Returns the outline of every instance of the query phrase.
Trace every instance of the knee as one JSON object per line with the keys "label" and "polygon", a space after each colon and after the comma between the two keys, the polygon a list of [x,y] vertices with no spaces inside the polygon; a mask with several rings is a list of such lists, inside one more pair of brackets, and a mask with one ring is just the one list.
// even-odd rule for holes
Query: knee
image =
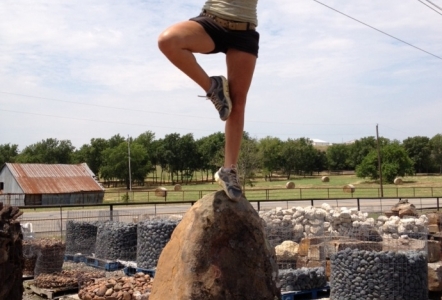
{"label": "knee", "polygon": [[158,40],[158,48],[166,55],[170,53],[176,48],[178,44],[177,39],[172,33],[167,30],[166,30],[159,35]]}

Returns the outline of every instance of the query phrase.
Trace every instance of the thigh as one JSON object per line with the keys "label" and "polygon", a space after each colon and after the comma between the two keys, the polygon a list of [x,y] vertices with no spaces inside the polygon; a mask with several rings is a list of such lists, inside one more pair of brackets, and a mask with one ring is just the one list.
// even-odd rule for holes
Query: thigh
{"label": "thigh", "polygon": [[212,39],[201,25],[196,22],[192,21],[186,21],[177,23],[169,27],[160,34],[159,41],[161,43],[173,43],[174,47],[178,47],[181,49],[185,49],[195,53],[208,53],[212,51],[215,47],[214,41]]}
{"label": "thigh", "polygon": [[245,106],[248,91],[250,87],[255,68],[257,57],[250,53],[231,48],[226,52],[227,73],[229,82],[229,86],[230,94],[235,105],[233,106]]}

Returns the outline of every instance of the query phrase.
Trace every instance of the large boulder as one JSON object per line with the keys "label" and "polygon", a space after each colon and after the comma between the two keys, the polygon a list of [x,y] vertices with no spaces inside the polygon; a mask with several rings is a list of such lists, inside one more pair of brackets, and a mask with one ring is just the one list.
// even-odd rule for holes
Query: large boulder
{"label": "large boulder", "polygon": [[429,291],[438,292],[442,291],[442,263],[440,262],[437,262],[433,263],[428,263],[428,289]]}
{"label": "large boulder", "polygon": [[279,285],[277,276],[278,272],[274,250],[266,240],[261,219],[258,214],[246,199],[242,198],[237,202],[230,201],[222,190],[205,196],[194,204],[192,208],[188,211],[174,231],[169,242],[163,250],[159,259],[151,294],[149,300],[158,300],[170,299],[179,300],[221,300],[228,299],[257,300],[268,300],[279,299],[280,295]]}
{"label": "large boulder", "polygon": [[400,217],[401,218],[405,216],[418,216],[417,210],[413,204],[408,202],[408,199],[402,199],[392,207],[391,210],[393,214]]}

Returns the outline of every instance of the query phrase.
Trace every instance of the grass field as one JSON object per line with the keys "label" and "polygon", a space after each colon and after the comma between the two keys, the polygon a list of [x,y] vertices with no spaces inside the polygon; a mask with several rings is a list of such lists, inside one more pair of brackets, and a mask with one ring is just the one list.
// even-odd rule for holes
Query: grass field
{"label": "grass field", "polygon": [[[281,179],[272,181],[258,180],[253,181],[253,186],[248,185],[244,188],[247,199],[252,200],[312,199],[347,198],[372,198],[381,197],[381,189],[378,182],[364,180],[353,175],[337,175],[333,176],[329,176],[330,182],[322,182],[320,176],[302,177],[296,177],[289,180],[295,183],[295,189],[285,189],[287,181]],[[219,190],[219,186],[215,183],[205,183],[203,184],[181,184],[182,191],[174,191],[174,185],[161,185],[168,190],[166,198],[155,196],[155,187],[134,187],[131,192],[123,188],[106,188],[105,203],[118,202],[122,202],[126,196],[130,202],[150,202],[173,201],[196,201],[209,192]],[[442,176],[414,176],[410,177],[403,177],[403,185],[383,184],[383,197],[442,197]],[[343,191],[343,186],[350,184],[355,187],[355,191],[351,193]]]}

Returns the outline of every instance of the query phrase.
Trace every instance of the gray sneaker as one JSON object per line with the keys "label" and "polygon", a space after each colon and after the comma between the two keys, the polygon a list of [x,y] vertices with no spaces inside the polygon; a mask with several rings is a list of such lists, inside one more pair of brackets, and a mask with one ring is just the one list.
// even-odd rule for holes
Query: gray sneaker
{"label": "gray sneaker", "polygon": [[210,100],[211,100],[215,107],[218,111],[221,120],[226,121],[231,113],[232,104],[229,93],[229,87],[227,79],[223,76],[214,76],[209,78],[215,83],[209,91],[206,96]]}
{"label": "gray sneaker", "polygon": [[223,189],[226,193],[229,198],[234,201],[239,201],[242,195],[242,191],[241,187],[239,183],[237,171],[235,168],[227,168],[221,167],[215,174],[215,179],[218,183]]}

